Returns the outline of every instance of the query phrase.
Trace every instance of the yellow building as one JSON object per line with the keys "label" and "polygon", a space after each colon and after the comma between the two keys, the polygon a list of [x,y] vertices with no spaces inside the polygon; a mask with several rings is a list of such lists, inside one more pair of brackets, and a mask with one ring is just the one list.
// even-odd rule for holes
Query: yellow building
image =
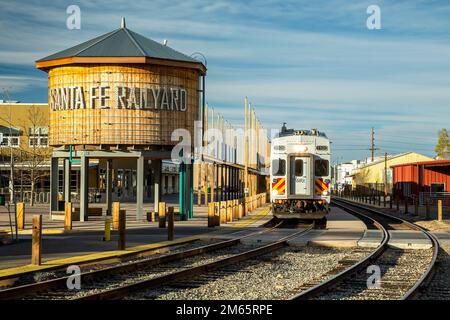
{"label": "yellow building", "polygon": [[8,148],[8,154],[10,146],[17,150],[21,150],[24,152],[31,152],[30,149],[39,148],[48,149],[48,134],[49,112],[48,104],[44,103],[0,103],[0,132],[1,142],[0,146],[2,155]]}
{"label": "yellow building", "polygon": [[360,188],[365,188],[376,189],[380,191],[384,191],[385,173],[387,178],[388,186],[388,192],[390,192],[392,185],[392,171],[389,167],[396,165],[414,162],[433,160],[433,158],[414,152],[408,152],[389,156],[388,156],[386,160],[383,158],[377,161],[369,163],[357,168],[352,171],[352,185],[353,189]]}
{"label": "yellow building", "polygon": [[[48,186],[49,172],[49,161],[51,153],[51,149],[48,145],[48,134],[49,112],[48,104],[42,103],[30,103],[0,102],[0,192],[4,194],[10,194],[11,160],[13,161],[13,167],[14,185],[16,192],[16,197],[23,199],[25,191],[29,194],[34,194],[39,190],[43,190]],[[42,200],[45,195],[41,196]]]}

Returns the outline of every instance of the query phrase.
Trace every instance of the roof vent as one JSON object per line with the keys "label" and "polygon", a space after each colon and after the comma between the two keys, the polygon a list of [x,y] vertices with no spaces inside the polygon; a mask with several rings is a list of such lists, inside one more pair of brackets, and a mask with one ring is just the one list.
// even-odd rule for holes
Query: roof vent
{"label": "roof vent", "polygon": [[125,17],[122,17],[121,20],[121,28],[126,28],[126,26]]}
{"label": "roof vent", "polygon": [[166,40],[168,39],[164,39],[163,44],[165,46],[167,46],[168,41]]}

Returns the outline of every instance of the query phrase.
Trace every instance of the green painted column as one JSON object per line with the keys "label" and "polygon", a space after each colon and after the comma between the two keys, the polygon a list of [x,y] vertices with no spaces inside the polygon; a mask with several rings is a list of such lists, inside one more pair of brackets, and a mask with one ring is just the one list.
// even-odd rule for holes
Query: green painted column
{"label": "green painted column", "polygon": [[188,218],[191,219],[193,218],[193,170],[193,163],[189,164],[189,190],[188,195],[189,193],[189,207]]}
{"label": "green painted column", "polygon": [[186,170],[184,162],[181,162],[179,168],[179,206],[180,216],[181,220],[186,220],[187,217],[186,212],[186,203],[185,199],[186,191]]}

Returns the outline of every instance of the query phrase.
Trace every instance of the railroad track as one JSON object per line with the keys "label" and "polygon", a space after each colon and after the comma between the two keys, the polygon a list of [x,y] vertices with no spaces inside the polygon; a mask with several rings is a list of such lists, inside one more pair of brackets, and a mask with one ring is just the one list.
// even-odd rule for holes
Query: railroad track
{"label": "railroad track", "polygon": [[[207,272],[256,257],[277,250],[286,246],[288,240],[312,229],[314,225],[310,225],[307,229],[296,232],[292,235],[280,239],[269,244],[250,249],[237,246],[245,238],[269,232],[280,227],[282,223],[279,223],[269,228],[232,239],[192,249],[155,258],[151,258],[83,273],[81,275],[81,290],[67,290],[67,282],[71,276],[66,276],[36,283],[28,284],[0,291],[0,299],[115,299],[119,299],[139,290],[155,287],[173,281],[191,278]],[[200,258],[207,261],[199,261]]]}
{"label": "railroad track", "polygon": [[[439,250],[439,242],[435,236],[419,226],[397,217],[357,204],[339,199],[333,199],[334,204],[354,215],[359,217],[368,225],[369,229],[375,228],[381,231],[382,238],[378,247],[367,256],[358,261],[349,260],[346,267],[345,262],[338,272],[320,283],[310,287],[300,288],[299,293],[291,297],[291,300],[320,299],[412,299],[418,296],[431,281]],[[390,239],[389,229],[408,229],[422,232],[432,244],[432,248],[428,250],[402,250],[390,248],[388,244]],[[365,272],[367,267],[373,265],[379,266],[382,271],[379,288],[368,288],[367,281],[369,275]]]}
{"label": "railroad track", "polygon": [[[104,268],[127,262],[134,260],[146,259],[149,257],[169,252],[176,251],[180,248],[185,247],[190,248],[198,247],[198,243],[204,241],[194,238],[181,243],[172,243],[156,248],[150,248],[135,252],[126,252],[120,256],[106,257],[101,257],[86,261],[78,262],[75,264],[79,266],[82,272],[95,270],[101,267]],[[24,285],[62,277],[66,275],[67,268],[69,264],[60,266],[58,265],[48,267],[43,270],[24,272],[19,275],[14,275],[0,276],[0,291],[7,288],[20,286]],[[216,233],[217,237],[236,234],[240,233],[240,231],[231,231],[227,230]],[[280,223],[280,221],[267,221],[264,227],[269,228],[273,227]]]}

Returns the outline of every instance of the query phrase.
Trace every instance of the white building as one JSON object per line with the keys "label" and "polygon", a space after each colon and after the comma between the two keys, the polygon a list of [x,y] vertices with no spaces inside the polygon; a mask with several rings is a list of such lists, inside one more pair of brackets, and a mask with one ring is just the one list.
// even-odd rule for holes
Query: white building
{"label": "white building", "polygon": [[357,168],[364,164],[363,163],[363,162],[359,160],[353,160],[350,162],[342,163],[334,165],[334,169],[333,182],[332,182],[334,190],[343,190],[346,185],[352,185],[352,171]]}

